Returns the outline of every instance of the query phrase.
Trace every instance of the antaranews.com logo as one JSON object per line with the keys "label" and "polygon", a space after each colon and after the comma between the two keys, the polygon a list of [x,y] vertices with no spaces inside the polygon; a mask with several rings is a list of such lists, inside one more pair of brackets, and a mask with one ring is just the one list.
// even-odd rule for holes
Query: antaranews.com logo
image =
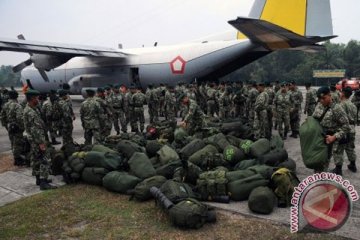
{"label": "antaranews.com logo", "polygon": [[358,200],[359,196],[353,185],[351,185],[349,181],[334,173],[323,172],[321,173],[316,173],[306,178],[296,187],[295,187],[291,202],[290,231],[293,233],[297,232],[305,228],[328,232],[336,230],[343,226],[350,216],[352,209],[352,203]]}

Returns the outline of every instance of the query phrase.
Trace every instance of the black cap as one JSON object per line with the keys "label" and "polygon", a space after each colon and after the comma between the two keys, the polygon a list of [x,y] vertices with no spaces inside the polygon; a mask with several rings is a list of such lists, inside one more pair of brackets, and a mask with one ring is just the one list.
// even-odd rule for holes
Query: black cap
{"label": "black cap", "polygon": [[64,83],[62,86],[62,88],[66,90],[70,90],[70,85],[68,83]]}
{"label": "black cap", "polygon": [[40,92],[36,90],[30,89],[28,89],[25,94],[27,96],[39,96],[40,94]]}
{"label": "black cap", "polygon": [[295,85],[296,85],[296,82],[293,80],[292,80],[288,82],[290,83],[288,84]]}
{"label": "black cap", "polygon": [[104,93],[104,89],[100,87],[98,89],[97,87],[97,92],[100,93]]}
{"label": "black cap", "polygon": [[310,87],[311,86],[311,82],[306,82],[305,85],[306,87]]}
{"label": "black cap", "polygon": [[320,87],[317,91],[317,97],[319,98],[324,96],[325,95],[326,95],[330,93],[330,90],[328,86],[324,86]]}
{"label": "black cap", "polygon": [[345,95],[346,97],[350,97],[352,94],[352,88],[349,86],[348,86],[344,88],[343,87],[342,91]]}
{"label": "black cap", "polygon": [[64,89],[59,89],[58,92],[59,96],[62,97],[67,95],[68,93],[68,91]]}
{"label": "black cap", "polygon": [[14,99],[18,98],[18,93],[19,92],[15,91],[12,90],[8,92],[8,93],[10,99]]}

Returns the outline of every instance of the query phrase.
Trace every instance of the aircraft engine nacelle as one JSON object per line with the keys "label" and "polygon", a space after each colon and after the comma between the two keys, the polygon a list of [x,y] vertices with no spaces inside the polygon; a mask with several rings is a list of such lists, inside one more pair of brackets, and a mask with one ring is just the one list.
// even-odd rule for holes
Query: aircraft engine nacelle
{"label": "aircraft engine nacelle", "polygon": [[37,69],[48,71],[57,67],[63,64],[69,60],[70,58],[71,57],[63,56],[56,56],[40,54],[35,54],[31,56],[31,59],[34,65]]}

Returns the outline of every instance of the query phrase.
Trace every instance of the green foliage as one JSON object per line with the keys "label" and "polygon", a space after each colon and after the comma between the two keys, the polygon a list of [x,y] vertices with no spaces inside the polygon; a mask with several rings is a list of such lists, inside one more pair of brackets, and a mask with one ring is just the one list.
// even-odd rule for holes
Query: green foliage
{"label": "green foliage", "polygon": [[21,86],[20,77],[20,73],[14,73],[12,70],[12,66],[6,66],[2,65],[1,67],[0,65],[0,86],[8,87],[12,86],[17,87],[17,86]]}
{"label": "green foliage", "polygon": [[[243,81],[249,80],[254,81],[280,81],[278,82],[295,80],[300,85],[310,81],[312,81],[314,85],[316,80],[312,78],[313,70],[320,69],[346,69],[346,77],[360,77],[360,41],[352,40],[347,44],[339,44],[331,43],[328,41],[323,44],[324,50],[317,53],[308,53],[300,51],[288,50],[283,50],[274,52],[264,57],[225,77],[223,80],[228,80],[232,81],[241,79]],[[329,79],[333,82],[337,82],[339,79]]]}

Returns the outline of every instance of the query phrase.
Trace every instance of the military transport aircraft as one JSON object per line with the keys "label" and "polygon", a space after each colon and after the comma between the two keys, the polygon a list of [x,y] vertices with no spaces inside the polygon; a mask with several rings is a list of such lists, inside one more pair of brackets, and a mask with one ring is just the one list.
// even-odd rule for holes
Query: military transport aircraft
{"label": "military transport aircraft", "polygon": [[290,49],[308,51],[316,51],[322,48],[318,43],[335,37],[332,28],[330,5],[329,0],[256,0],[248,17],[239,17],[228,22],[234,27],[234,31],[202,39],[197,42],[192,42],[171,46],[155,46],[150,48],[128,49],[115,49],[98,47],[80,46],[31,41],[27,41],[21,34],[18,40],[0,39],[0,50],[5,51],[26,52],[30,54],[30,58],[14,67],[15,72],[21,71],[21,80],[23,84],[42,92],[48,92],[52,89],[59,89],[64,83],[69,83],[72,94],[79,94],[83,88],[103,86],[107,84],[122,83],[128,85],[132,83],[142,87],[152,84],[166,83],[172,86],[181,81],[189,83],[195,79],[200,81],[213,80],[226,75],[261,57],[280,49]]}

